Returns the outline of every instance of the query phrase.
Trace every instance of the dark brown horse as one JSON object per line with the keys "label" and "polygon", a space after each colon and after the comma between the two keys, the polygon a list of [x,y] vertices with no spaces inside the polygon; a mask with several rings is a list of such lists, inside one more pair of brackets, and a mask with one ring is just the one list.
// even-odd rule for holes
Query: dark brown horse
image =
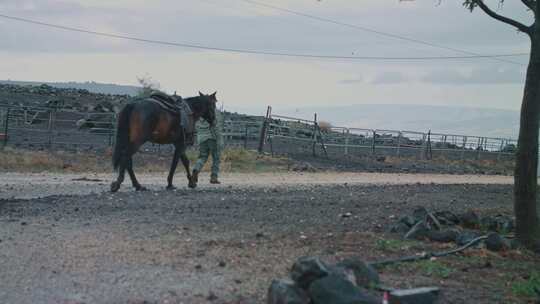
{"label": "dark brown horse", "polygon": [[[186,171],[188,180],[188,186],[193,188],[197,185],[192,179],[189,167],[189,161],[185,153],[187,145],[186,133],[181,124],[181,115],[166,110],[158,103],[151,99],[145,99],[125,105],[119,114],[118,120],[116,142],[113,154],[113,167],[119,171],[117,180],[111,184],[111,192],[118,191],[124,179],[125,170],[127,170],[132,182],[133,187],[137,190],[145,190],[136,179],[133,169],[132,157],[144,143],[148,141],[159,144],[172,144],[176,147],[167,180],[167,189],[174,189],[172,182],[179,158],[181,159]],[[184,99],[191,109],[193,117],[192,124],[202,117],[211,124],[215,122],[216,94],[206,95],[199,92],[199,96]]]}

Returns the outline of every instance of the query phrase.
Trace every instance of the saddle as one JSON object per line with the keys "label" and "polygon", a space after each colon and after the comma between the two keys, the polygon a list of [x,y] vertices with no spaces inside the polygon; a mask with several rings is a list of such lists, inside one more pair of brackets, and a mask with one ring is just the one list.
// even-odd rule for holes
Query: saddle
{"label": "saddle", "polygon": [[157,91],[153,91],[149,97],[154,100],[153,101],[157,103],[164,109],[171,113],[176,115],[180,115],[180,108],[177,104],[179,99],[181,103],[183,99],[179,96],[172,97],[162,92]]}
{"label": "saddle", "polygon": [[157,91],[150,94],[150,99],[154,102],[158,104],[161,108],[174,115],[179,116],[180,120],[180,126],[185,136],[186,144],[190,145],[194,144],[195,123],[192,110],[188,103],[180,96],[170,96],[162,92]]}

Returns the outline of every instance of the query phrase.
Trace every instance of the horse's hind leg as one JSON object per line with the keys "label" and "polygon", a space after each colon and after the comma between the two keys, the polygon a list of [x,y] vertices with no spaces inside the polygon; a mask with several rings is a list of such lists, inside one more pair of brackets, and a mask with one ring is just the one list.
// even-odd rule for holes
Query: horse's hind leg
{"label": "horse's hind leg", "polygon": [[119,164],[119,173],[116,181],[111,184],[111,192],[115,192],[118,191],[125,177],[125,171],[127,170],[132,182],[133,186],[138,190],[147,190],[140,185],[136,178],[133,170],[132,157],[134,153],[138,150],[139,145],[130,144],[128,148],[121,156]]}
{"label": "horse's hind leg", "polygon": [[175,149],[174,154],[169,173],[167,180],[168,184],[166,188],[167,190],[171,190],[175,188],[173,185],[173,177],[177,167],[179,158],[181,153],[180,154],[180,149],[175,144]]}
{"label": "horse's hind leg", "polygon": [[128,163],[127,157],[124,155],[122,155],[120,160],[117,180],[111,183],[111,192],[117,192],[119,189],[124,179],[125,171],[127,167]]}
{"label": "horse's hind leg", "polygon": [[130,156],[128,161],[127,168],[128,173],[132,182],[133,187],[138,191],[143,191],[147,190],[145,187],[141,186],[139,182],[137,180],[133,170],[133,163],[132,156]]}

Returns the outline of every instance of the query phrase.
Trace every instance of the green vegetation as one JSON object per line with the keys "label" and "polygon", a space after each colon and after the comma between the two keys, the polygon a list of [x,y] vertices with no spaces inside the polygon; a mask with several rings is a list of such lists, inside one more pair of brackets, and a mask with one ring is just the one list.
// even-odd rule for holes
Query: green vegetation
{"label": "green vegetation", "polygon": [[524,297],[528,297],[532,298],[535,297],[540,296],[540,272],[534,270],[528,277],[527,279],[519,281],[512,283],[511,290],[512,288],[512,292],[515,296]]}
{"label": "green vegetation", "polygon": [[426,276],[432,277],[440,279],[445,279],[449,277],[455,270],[440,261],[436,260],[421,260],[423,261],[410,262],[406,262],[395,264],[391,264],[383,267],[388,270],[392,272],[421,273]]}
{"label": "green vegetation", "polygon": [[422,261],[417,263],[417,265],[421,272],[422,272],[428,276],[433,276],[441,278],[448,278],[453,271],[455,270],[438,261],[425,260],[427,261]]}
{"label": "green vegetation", "polygon": [[410,249],[415,246],[419,244],[419,242],[406,240],[394,239],[377,239],[375,245],[376,245],[376,249],[383,251],[392,252],[396,252]]}

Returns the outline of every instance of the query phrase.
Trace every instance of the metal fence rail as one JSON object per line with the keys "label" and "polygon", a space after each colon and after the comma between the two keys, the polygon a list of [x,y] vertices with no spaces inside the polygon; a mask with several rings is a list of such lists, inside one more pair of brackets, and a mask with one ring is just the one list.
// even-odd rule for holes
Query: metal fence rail
{"label": "metal fence rail", "polygon": [[429,159],[442,157],[456,160],[477,159],[509,160],[513,159],[517,144],[517,140],[509,138],[502,138],[462,135],[401,130],[367,129],[329,126],[319,126],[315,115],[314,120],[309,120],[279,115],[269,115],[268,120],[268,130],[266,136],[272,153],[298,154],[311,153],[315,156],[324,152],[325,156],[337,158],[348,156],[380,156],[413,157],[420,159]]}
{"label": "metal fence rail", "polygon": [[[111,148],[114,144],[116,137],[116,126],[117,114],[110,112],[105,113],[97,112],[79,112],[74,110],[62,108],[27,107],[0,105],[0,145],[4,146],[8,145],[16,147],[42,149],[85,150],[99,150]],[[226,145],[252,149],[256,148],[260,137],[260,130],[262,122],[225,120],[223,133]],[[172,148],[150,143],[147,143],[141,147],[141,151],[152,152],[172,152]]]}
{"label": "metal fence rail", "polygon": [[[10,145],[18,147],[45,148],[80,149],[92,149],[106,147],[110,146],[114,144],[115,131],[114,125],[115,117],[114,113],[82,113],[67,109],[27,107],[0,106],[0,124],[4,127],[0,132],[0,136],[2,140],[2,145]],[[80,127],[77,125],[86,119],[88,124]]]}
{"label": "metal fence rail", "polygon": [[[279,154],[299,154],[306,153],[337,158],[353,156],[378,156],[415,157],[419,159],[428,159],[440,157],[457,160],[474,159],[513,159],[517,143],[516,139],[412,131],[352,128],[319,125],[316,116],[311,120],[273,114],[270,107],[266,119],[259,121],[246,119],[240,120],[225,119],[223,132],[225,144],[229,146],[263,150]],[[44,149],[95,150],[111,148],[114,144],[116,133],[116,113],[78,112],[72,109],[39,107],[28,107],[0,105],[0,145]],[[172,152],[171,148],[148,143],[141,147],[142,151],[155,151]]]}

